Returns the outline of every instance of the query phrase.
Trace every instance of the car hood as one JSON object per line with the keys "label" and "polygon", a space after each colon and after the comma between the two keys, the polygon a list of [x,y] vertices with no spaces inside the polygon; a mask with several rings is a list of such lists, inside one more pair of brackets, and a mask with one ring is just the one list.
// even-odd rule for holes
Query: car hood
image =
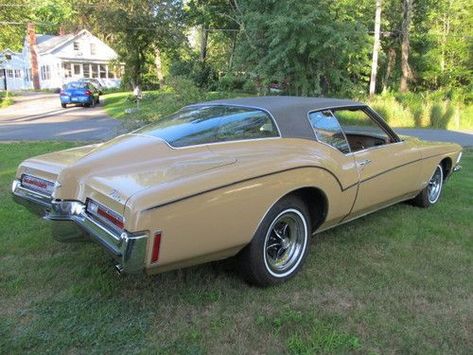
{"label": "car hood", "polygon": [[[206,146],[187,148],[173,149],[166,142],[154,137],[135,134],[127,134],[116,138],[104,144],[94,146],[84,152],[82,156],[78,158],[64,152],[48,154],[23,163],[24,172],[31,170],[32,164],[36,165],[37,175],[48,175],[49,179],[58,181],[53,197],[59,199],[85,201],[88,197],[102,203],[118,212],[122,213],[127,200],[134,194],[153,185],[174,181],[212,169],[235,163],[236,159],[228,156],[224,157],[212,152]],[[54,180],[54,175],[51,171],[55,171],[57,175]]]}

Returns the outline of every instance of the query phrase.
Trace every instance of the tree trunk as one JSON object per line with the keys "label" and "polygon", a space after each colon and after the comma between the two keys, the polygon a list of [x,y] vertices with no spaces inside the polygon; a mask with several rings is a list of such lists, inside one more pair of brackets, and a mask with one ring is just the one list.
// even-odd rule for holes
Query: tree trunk
{"label": "tree trunk", "polygon": [[162,70],[162,66],[161,55],[159,48],[156,46],[155,47],[155,60],[154,60],[158,79],[160,87],[162,87],[164,84],[164,78]]}
{"label": "tree trunk", "polygon": [[201,62],[205,62],[207,55],[208,36],[208,32],[204,25],[202,25],[201,32],[201,39],[200,56],[200,60]]}
{"label": "tree trunk", "polygon": [[388,51],[388,57],[387,66],[383,82],[383,92],[387,91],[389,81],[391,77],[392,72],[396,62],[396,52],[394,48],[389,48]]}
{"label": "tree trunk", "polygon": [[375,22],[374,35],[374,40],[372,60],[371,76],[370,79],[369,95],[372,96],[375,94],[376,84],[377,71],[378,67],[378,59],[380,47],[380,34],[381,20],[382,0],[376,0]]}
{"label": "tree trunk", "polygon": [[412,10],[412,4],[413,0],[403,0],[403,18],[401,32],[402,39],[401,46],[401,69],[402,71],[400,83],[400,91],[405,92],[409,91],[409,82],[412,78],[412,72],[408,62],[409,56],[410,47],[409,38],[409,30],[411,22]]}
{"label": "tree trunk", "polygon": [[231,70],[233,66],[234,56],[235,50],[236,48],[237,34],[235,34],[232,40],[232,44],[228,68],[229,66],[229,70]]}

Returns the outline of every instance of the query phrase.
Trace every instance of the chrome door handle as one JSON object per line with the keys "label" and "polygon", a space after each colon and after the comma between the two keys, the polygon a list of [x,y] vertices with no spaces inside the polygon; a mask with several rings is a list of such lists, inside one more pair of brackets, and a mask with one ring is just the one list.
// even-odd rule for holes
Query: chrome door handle
{"label": "chrome door handle", "polygon": [[368,159],[364,160],[358,161],[358,165],[362,167],[364,167],[371,163],[372,161]]}

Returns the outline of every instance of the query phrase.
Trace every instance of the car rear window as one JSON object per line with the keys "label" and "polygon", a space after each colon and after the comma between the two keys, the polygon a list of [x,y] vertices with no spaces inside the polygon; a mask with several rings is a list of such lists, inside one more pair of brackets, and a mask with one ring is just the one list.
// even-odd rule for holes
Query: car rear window
{"label": "car rear window", "polygon": [[258,139],[279,136],[278,130],[272,119],[267,112],[258,109],[242,107],[218,105],[210,106],[194,106],[185,108],[170,116],[161,119],[156,123],[144,127],[135,133],[151,135],[163,139],[170,145],[174,147],[180,147],[221,142],[241,140]]}
{"label": "car rear window", "polygon": [[87,82],[71,82],[66,85],[66,89],[88,89],[89,87],[89,83]]}

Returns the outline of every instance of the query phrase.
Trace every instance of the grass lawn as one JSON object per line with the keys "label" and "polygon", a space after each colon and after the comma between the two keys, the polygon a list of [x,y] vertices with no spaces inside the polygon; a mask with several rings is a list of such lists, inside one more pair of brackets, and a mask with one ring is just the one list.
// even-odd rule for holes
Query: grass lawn
{"label": "grass lawn", "polygon": [[248,286],[230,269],[231,262],[219,262],[153,276],[117,276],[103,250],[91,243],[59,243],[51,238],[49,225],[13,202],[10,196],[10,186],[17,164],[23,159],[36,154],[71,147],[70,143],[44,143],[0,144],[0,301],[0,353],[142,353],[272,353],[310,354],[315,352],[404,353],[472,353],[473,340],[473,151],[465,152],[463,160],[464,169],[449,181],[439,204],[428,210],[400,204],[316,236],[312,242],[308,259],[301,273],[293,280],[279,287],[260,289]]}

